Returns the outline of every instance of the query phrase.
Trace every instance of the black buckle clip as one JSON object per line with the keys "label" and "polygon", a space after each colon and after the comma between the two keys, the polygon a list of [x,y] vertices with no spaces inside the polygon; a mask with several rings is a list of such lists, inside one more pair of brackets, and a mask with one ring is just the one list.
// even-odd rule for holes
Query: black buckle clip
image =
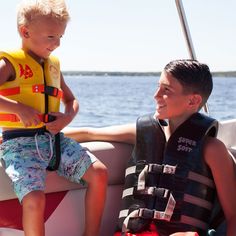
{"label": "black buckle clip", "polygon": [[146,219],[153,219],[154,215],[154,210],[152,210],[145,208],[140,208],[138,212],[138,216],[143,218]]}
{"label": "black buckle clip", "polygon": [[44,114],[43,121],[44,123],[48,123],[53,121],[56,120],[56,117],[52,115],[48,114]]}
{"label": "black buckle clip", "polygon": [[149,172],[157,174],[163,173],[164,165],[156,164],[149,164]]}
{"label": "black buckle clip", "polygon": [[44,91],[45,94],[50,95],[56,97],[58,96],[58,92],[59,92],[58,88],[57,88],[50,86],[45,86]]}

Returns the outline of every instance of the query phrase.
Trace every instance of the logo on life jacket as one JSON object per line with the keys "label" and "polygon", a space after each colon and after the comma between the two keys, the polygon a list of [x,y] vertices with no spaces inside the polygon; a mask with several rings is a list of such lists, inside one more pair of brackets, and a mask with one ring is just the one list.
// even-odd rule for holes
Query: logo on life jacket
{"label": "logo on life jacket", "polygon": [[194,148],[197,144],[198,143],[194,140],[188,139],[189,138],[179,137],[178,142],[178,144],[177,151],[190,152],[193,150],[193,146]]}
{"label": "logo on life jacket", "polygon": [[50,64],[49,69],[52,79],[56,79],[60,78],[58,75],[59,71],[58,71],[57,67],[53,66],[55,65],[51,65]]}
{"label": "logo on life jacket", "polygon": [[24,76],[24,79],[27,79],[33,77],[33,72],[30,67],[26,64],[25,65],[25,69],[22,64],[19,64],[20,68],[20,77]]}

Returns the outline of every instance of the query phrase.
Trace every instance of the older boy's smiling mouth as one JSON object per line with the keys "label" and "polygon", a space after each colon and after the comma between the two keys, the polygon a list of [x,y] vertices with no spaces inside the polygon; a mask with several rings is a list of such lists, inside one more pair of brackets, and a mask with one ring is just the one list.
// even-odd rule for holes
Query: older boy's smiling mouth
{"label": "older boy's smiling mouth", "polygon": [[158,102],[156,108],[159,109],[161,109],[165,107],[167,105],[163,104],[158,104]]}

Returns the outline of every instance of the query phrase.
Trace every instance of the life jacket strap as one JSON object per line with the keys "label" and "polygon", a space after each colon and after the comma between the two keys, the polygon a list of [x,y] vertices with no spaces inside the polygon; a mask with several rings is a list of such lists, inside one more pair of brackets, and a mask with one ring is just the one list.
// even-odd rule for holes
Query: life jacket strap
{"label": "life jacket strap", "polygon": [[47,166],[47,170],[52,171],[54,171],[58,169],[60,164],[61,158],[61,151],[60,147],[61,149],[60,137],[60,133],[57,133],[55,136],[54,150],[55,152],[55,159],[51,160],[48,167]]}
{"label": "life jacket strap", "polygon": [[155,196],[159,198],[166,198],[170,196],[170,191],[169,189],[153,187],[146,187],[145,189],[139,190],[133,187],[129,188],[128,188],[123,191],[122,198],[132,195],[150,195]]}
{"label": "life jacket strap", "polygon": [[[150,173],[154,173],[158,174],[162,173],[169,174],[175,174],[176,168],[176,166],[167,165],[161,164],[145,164],[147,165],[143,165],[143,170],[146,166],[146,172]],[[138,173],[138,170],[140,170],[140,168],[136,166],[139,164],[132,166],[131,166],[126,169],[125,176],[136,173]]]}
{"label": "life jacket strap", "polygon": [[20,120],[17,115],[13,114],[0,114],[0,121],[6,121],[15,122],[19,122]]}
{"label": "life jacket strap", "polygon": [[42,84],[37,84],[32,86],[32,89],[34,93],[43,93],[54,97],[61,98],[63,97],[63,91],[55,87]]}
{"label": "life jacket strap", "polygon": [[150,220],[152,219],[157,220],[161,220],[170,221],[173,214],[176,202],[172,194],[170,194],[169,197],[166,207],[165,211],[159,211],[154,209],[142,208],[137,209],[131,212],[127,209],[120,211],[119,218],[126,217],[124,221],[123,222],[122,229],[122,233],[128,232],[130,230],[129,227],[129,220],[132,218],[140,218]]}
{"label": "life jacket strap", "polygon": [[125,177],[131,174],[139,173],[138,174],[138,190],[141,190],[145,188],[147,174],[151,173],[160,174],[162,173],[167,174],[175,174],[177,166],[166,165],[162,164],[150,164],[136,163],[138,164],[127,168],[125,173]]}
{"label": "life jacket strap", "polygon": [[5,96],[9,96],[17,94],[21,93],[20,92],[20,87],[14,87],[10,88],[2,89],[0,91],[0,95]]}
{"label": "life jacket strap", "polygon": [[[20,121],[19,117],[15,114],[0,114],[0,121],[5,121],[16,122],[20,122]],[[41,121],[45,123],[51,122],[51,121],[55,120],[55,117],[49,114],[39,114],[38,116],[40,120]]]}
{"label": "life jacket strap", "polygon": [[[37,84],[32,86],[32,91],[35,93],[43,93],[51,96],[56,97],[61,99],[63,96],[63,91],[57,88],[52,86],[48,86],[43,84]],[[20,93],[20,87],[18,86],[19,87],[15,87],[3,89],[0,90],[0,95],[4,96],[8,96],[15,95]]]}
{"label": "life jacket strap", "polygon": [[171,174],[175,174],[176,166],[167,165],[149,164],[147,165],[146,165],[139,175],[138,178],[138,190],[144,189],[145,187],[146,181],[146,177],[148,173],[160,173]]}
{"label": "life jacket strap", "polygon": [[[32,89],[33,93],[43,93],[54,97],[61,98],[63,97],[63,91],[55,87],[42,84],[36,84],[32,86]],[[20,93],[20,87],[14,87],[12,88],[1,89],[0,91],[0,95],[5,96],[10,96],[15,95]]]}

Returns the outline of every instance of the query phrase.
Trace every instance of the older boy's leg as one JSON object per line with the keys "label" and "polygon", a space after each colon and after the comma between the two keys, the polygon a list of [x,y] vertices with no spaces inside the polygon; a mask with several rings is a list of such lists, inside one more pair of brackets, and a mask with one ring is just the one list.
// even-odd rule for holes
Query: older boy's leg
{"label": "older boy's leg", "polygon": [[107,170],[104,164],[97,160],[97,161],[92,164],[86,172],[83,177],[83,179],[87,182],[88,186],[86,193],[85,202],[85,231],[84,236],[95,236],[99,235],[99,231],[102,217],[102,215],[104,208],[106,196],[107,182],[108,177],[107,174]]}
{"label": "older boy's leg", "polygon": [[45,235],[44,224],[44,220],[45,200],[45,196],[44,192],[40,191],[33,191],[28,194],[24,197],[22,201],[23,211],[23,227],[25,235],[26,236],[43,236]]}
{"label": "older boy's leg", "polygon": [[128,233],[130,232],[124,233],[120,232],[116,232],[113,236],[124,236],[122,235],[129,236],[159,236],[159,235],[156,228],[155,224],[151,223],[148,227],[148,228],[141,232],[137,233]]}
{"label": "older boy's leg", "polygon": [[179,232],[175,233],[170,235],[171,236],[198,236],[198,233],[196,232]]}

